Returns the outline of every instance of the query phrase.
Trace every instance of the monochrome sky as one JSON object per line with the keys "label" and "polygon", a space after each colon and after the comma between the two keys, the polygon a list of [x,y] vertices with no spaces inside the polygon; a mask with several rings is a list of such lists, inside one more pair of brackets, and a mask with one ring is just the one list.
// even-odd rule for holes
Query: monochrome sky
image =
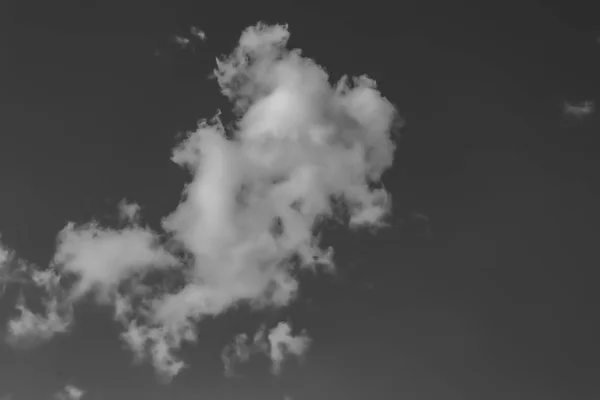
{"label": "monochrome sky", "polygon": [[320,7],[292,2],[235,5],[152,1],[120,4],[10,4],[3,16],[0,110],[0,302],[0,399],[312,399],[593,399],[600,395],[600,356],[595,245],[599,220],[597,187],[600,84],[600,27],[591,4],[521,2],[488,6],[466,1],[459,6],[427,1]]}

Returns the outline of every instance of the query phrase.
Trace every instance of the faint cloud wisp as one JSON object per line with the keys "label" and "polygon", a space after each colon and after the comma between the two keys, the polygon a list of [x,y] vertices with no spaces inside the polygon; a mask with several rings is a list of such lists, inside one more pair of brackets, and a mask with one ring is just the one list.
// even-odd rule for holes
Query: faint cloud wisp
{"label": "faint cloud wisp", "polygon": [[578,118],[583,118],[589,116],[595,112],[595,103],[592,101],[584,101],[578,104],[573,104],[565,102],[563,105],[563,114],[568,115]]}

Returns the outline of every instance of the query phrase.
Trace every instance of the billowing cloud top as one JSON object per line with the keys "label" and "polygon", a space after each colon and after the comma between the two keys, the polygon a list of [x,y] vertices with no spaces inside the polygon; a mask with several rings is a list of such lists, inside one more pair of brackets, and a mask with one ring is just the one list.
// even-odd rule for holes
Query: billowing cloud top
{"label": "billowing cloud top", "polygon": [[[124,327],[123,339],[140,360],[149,359],[164,379],[170,379],[186,365],[179,351],[182,342],[197,340],[196,325],[206,317],[218,315],[243,302],[256,308],[285,306],[295,299],[298,287],[297,273],[320,266],[333,272],[333,251],[319,246],[319,224],[326,219],[335,219],[352,227],[382,225],[391,205],[390,195],[378,184],[383,172],[392,165],[395,147],[390,135],[396,123],[395,108],[377,91],[375,82],[366,77],[342,80],[332,87],[327,73],[312,60],[302,57],[300,50],[286,50],[289,33],[286,26],[259,24],[244,31],[237,47],[230,56],[218,60],[215,75],[223,93],[231,100],[239,118],[233,130],[226,130],[218,117],[204,121],[173,151],[173,161],[189,170],[192,178],[185,189],[179,206],[162,221],[163,235],[140,224],[139,207],[122,204],[120,212],[128,225],[122,229],[104,228],[93,222],[82,226],[69,225],[60,232],[57,251],[51,269],[55,274],[77,278],[61,299],[70,304],[92,293],[98,301],[115,305],[115,317]],[[274,373],[279,371],[285,354],[302,355],[308,347],[309,340],[305,333],[293,337],[288,323],[281,323],[269,331],[265,347],[273,362]],[[22,319],[10,322],[25,329],[34,323],[23,321],[31,318],[23,308]],[[70,317],[64,315],[52,325],[63,332]],[[19,336],[23,331],[13,328],[13,336]]]}

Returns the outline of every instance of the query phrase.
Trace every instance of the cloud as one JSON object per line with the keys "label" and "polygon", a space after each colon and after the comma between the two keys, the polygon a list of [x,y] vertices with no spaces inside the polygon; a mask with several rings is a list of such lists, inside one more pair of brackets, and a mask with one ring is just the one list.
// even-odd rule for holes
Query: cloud
{"label": "cloud", "polygon": [[251,353],[254,349],[253,343],[249,341],[248,334],[242,333],[235,336],[232,342],[223,349],[221,353],[221,359],[223,363],[225,376],[230,377],[238,376],[235,370],[237,364],[249,361]]}
{"label": "cloud", "polygon": [[72,385],[67,385],[53,396],[55,400],[80,400],[84,396],[85,392],[79,388]]}
{"label": "cloud", "polygon": [[173,353],[173,349],[178,349],[183,339],[191,341],[195,340],[195,336],[182,337],[170,334],[164,328],[139,325],[134,321],[129,323],[126,331],[122,333],[121,338],[134,354],[136,364],[149,359],[159,379],[164,382],[168,382],[184,368],[186,367],[185,363]]}
{"label": "cloud", "polygon": [[269,349],[265,334],[265,327],[263,326],[256,332],[253,337],[249,337],[246,333],[241,333],[235,336],[231,343],[224,347],[221,353],[221,357],[224,367],[225,376],[230,377],[238,376],[235,370],[236,366],[249,361],[252,355],[259,353],[267,353]]}
{"label": "cloud", "polygon": [[171,40],[181,48],[184,49],[188,48],[190,44],[190,39],[180,36],[173,36]]}
{"label": "cloud", "polygon": [[103,228],[94,223],[78,227],[73,224],[69,224],[58,234],[58,247],[53,262],[58,265],[63,273],[76,275],[79,279],[71,294],[75,299],[95,290],[100,300],[107,301],[120,282],[134,275],[139,272],[154,266],[162,268],[177,264],[177,259],[157,244],[159,240],[155,233],[147,229],[137,226],[132,226],[118,231]]}
{"label": "cloud", "polygon": [[17,257],[14,251],[6,246],[0,241],[0,296],[2,295],[9,284],[20,283],[24,283],[27,281],[23,275],[23,272],[27,267],[25,263]]}
{"label": "cloud", "polygon": [[8,262],[10,257],[10,253],[8,249],[6,248],[1,244],[0,245],[0,268],[2,268],[3,269]]}
{"label": "cloud", "polygon": [[0,296],[4,293],[6,287],[9,282],[10,278],[10,263],[12,259],[12,255],[9,249],[7,249],[0,241]]}
{"label": "cloud", "polygon": [[199,28],[194,26],[193,25],[190,29],[190,33],[191,35],[199,40],[204,41],[207,39],[205,32]]}
{"label": "cloud", "polygon": [[565,102],[563,106],[563,114],[570,115],[575,117],[580,118],[586,117],[594,113],[595,109],[595,105],[593,101],[585,101],[578,104],[572,104]]}
{"label": "cloud", "polygon": [[298,335],[295,336],[291,334],[291,328],[289,324],[281,322],[269,333],[268,338],[270,345],[270,358],[272,362],[272,372],[277,375],[280,373],[283,363],[288,356],[292,356],[299,357],[303,356],[310,346],[311,341],[306,332],[302,332]]}
{"label": "cloud", "polygon": [[[12,346],[20,348],[30,348],[49,340],[58,333],[64,333],[68,331],[72,321],[72,310],[69,303],[64,301],[64,293],[60,284],[60,275],[52,268],[42,270],[18,258],[14,252],[0,243],[0,296],[4,293],[5,289],[10,285],[18,286],[20,290],[15,307],[17,315],[9,319],[4,340]],[[35,311],[30,308],[25,291],[35,295],[38,304]]]}
{"label": "cloud", "polygon": [[22,299],[16,306],[20,312],[20,316],[10,320],[8,326],[7,341],[15,347],[24,348],[30,348],[49,340],[57,333],[66,332],[70,324],[69,320],[62,317],[57,310],[57,306],[55,301],[50,301],[45,307],[45,312],[40,314],[32,312],[25,304]]}
{"label": "cloud", "polygon": [[19,286],[22,288],[26,286],[36,286],[38,290],[44,291],[48,289],[50,285],[48,281],[48,272],[41,271],[35,266],[19,258],[14,250],[9,248],[0,241],[0,296],[3,295],[7,287],[12,286]]}
{"label": "cloud", "polygon": [[9,320],[5,340],[11,345],[18,348],[31,348],[44,343],[60,333],[67,333],[72,325],[73,313],[71,304],[64,299],[64,293],[60,285],[60,277],[54,270],[50,269],[43,271],[31,267],[29,271],[31,279],[30,283],[38,293],[41,307],[39,311],[32,311],[28,306],[25,295],[21,292],[16,305],[19,315]]}
{"label": "cloud", "polygon": [[[63,319],[49,318],[63,306],[70,306],[88,294],[94,294],[97,302],[114,305],[114,318],[123,325],[122,339],[138,362],[149,360],[163,381],[167,381],[187,366],[180,349],[183,343],[198,340],[197,324],[246,303],[255,310],[287,306],[298,296],[299,275],[317,271],[334,272],[333,250],[320,244],[320,229],[329,219],[353,229],[384,226],[391,209],[391,197],[380,182],[382,174],[392,166],[395,148],[392,136],[397,120],[395,107],[378,92],[375,82],[364,76],[353,79],[344,78],[332,86],[325,70],[296,50],[286,49],[289,36],[287,26],[258,24],[245,30],[232,54],[219,60],[214,74],[223,94],[231,100],[237,116],[234,126],[226,129],[218,116],[204,121],[174,149],[172,160],[190,172],[190,178],[177,208],[163,219],[161,233],[142,226],[138,206],[122,205],[120,212],[127,226],[119,229],[102,226],[95,222],[82,225],[69,224],[58,234],[58,247],[52,263],[52,271],[75,281],[59,302],[48,304],[43,324],[24,312],[22,326],[38,326],[37,331],[50,332],[64,331]],[[247,337],[241,337],[231,353],[241,361],[254,350],[268,347],[274,373],[278,373],[287,355],[302,356],[310,342],[305,333],[293,337],[288,323],[278,324],[265,338],[256,338],[244,348]]]}
{"label": "cloud", "polygon": [[125,222],[136,223],[139,221],[140,213],[141,208],[139,204],[127,202],[126,200],[122,200],[118,205],[120,219]]}
{"label": "cloud", "polygon": [[195,46],[199,41],[203,42],[207,40],[207,37],[204,31],[197,27],[193,26],[189,30],[189,37],[176,35],[171,37],[171,41],[181,49],[184,50],[189,50],[193,52],[195,51]]}
{"label": "cloud", "polygon": [[281,322],[266,334],[264,325],[257,331],[253,338],[244,333],[237,335],[231,343],[224,348],[221,356],[225,370],[225,375],[229,377],[236,376],[235,369],[236,365],[249,361],[252,355],[262,353],[268,356],[272,362],[271,372],[276,375],[280,375],[283,364],[287,358],[292,357],[302,358],[310,346],[311,340],[304,331],[297,335],[293,335],[291,327],[287,322]]}

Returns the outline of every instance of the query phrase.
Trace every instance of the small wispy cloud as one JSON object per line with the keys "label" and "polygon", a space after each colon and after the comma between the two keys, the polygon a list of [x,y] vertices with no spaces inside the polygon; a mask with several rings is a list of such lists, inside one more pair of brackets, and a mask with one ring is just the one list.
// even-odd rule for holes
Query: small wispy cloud
{"label": "small wispy cloud", "polygon": [[249,361],[251,356],[255,354],[265,354],[271,359],[271,371],[275,376],[281,373],[283,364],[287,358],[291,357],[302,358],[310,346],[311,340],[304,331],[296,335],[292,334],[291,326],[285,322],[280,322],[266,335],[264,326],[257,331],[253,338],[244,333],[237,335],[232,342],[224,348],[221,356],[225,369],[225,376],[237,376],[235,370],[235,366]]}
{"label": "small wispy cloud", "polygon": [[83,390],[73,385],[67,385],[53,396],[55,400],[80,400],[86,394]]}
{"label": "small wispy cloud", "polygon": [[207,39],[205,32],[199,28],[194,26],[193,25],[190,29],[190,33],[191,35],[199,40],[204,41]]}
{"label": "small wispy cloud", "polygon": [[581,118],[587,117],[595,112],[595,103],[592,101],[584,101],[578,104],[573,104],[566,102],[563,105],[563,112],[565,115],[569,115],[574,117]]}
{"label": "small wispy cloud", "polygon": [[3,294],[10,280],[11,271],[10,270],[10,264],[12,257],[10,250],[3,246],[0,241],[0,296]]}
{"label": "small wispy cloud", "polygon": [[73,314],[72,305],[64,300],[64,293],[60,287],[59,276],[51,269],[41,271],[31,268],[32,285],[37,289],[41,306],[40,311],[32,311],[28,306],[25,296],[21,293],[17,300],[16,309],[19,315],[9,320],[5,340],[14,347],[21,348],[31,348],[44,343],[53,338],[56,334],[69,332],[72,322]]}
{"label": "small wispy cloud", "polygon": [[[72,313],[70,305],[64,301],[64,292],[60,286],[60,276],[54,269],[50,268],[43,270],[20,259],[16,256],[14,251],[0,243],[0,296],[4,293],[7,286],[14,285],[18,287],[19,293],[15,307],[16,315],[8,320],[7,329],[4,340],[11,345],[18,348],[31,348],[49,340],[57,334],[67,332],[71,323]],[[30,307],[24,293],[24,288],[37,295],[39,304],[34,312]]]}
{"label": "small wispy cloud", "polygon": [[171,37],[171,42],[178,46],[180,49],[184,50],[195,51],[196,45],[207,40],[206,33],[198,27],[192,26],[189,30],[189,34],[186,36],[175,35]]}
{"label": "small wispy cloud", "polygon": [[188,48],[191,42],[192,41],[188,38],[180,36],[172,36],[171,41],[180,47],[184,49]]}
{"label": "small wispy cloud", "polygon": [[290,325],[281,321],[274,329],[270,331],[268,338],[270,346],[270,358],[272,362],[272,373],[276,375],[280,374],[283,364],[287,357],[292,356],[299,358],[303,356],[310,346],[311,340],[304,331],[297,335],[292,335],[292,331]]}
{"label": "small wispy cloud", "polygon": [[242,364],[249,361],[252,355],[260,353],[268,353],[268,345],[265,334],[265,327],[261,326],[253,336],[254,337],[249,337],[246,333],[242,333],[235,336],[231,343],[224,347],[221,353],[221,359],[223,363],[225,376],[230,377],[239,376],[235,370],[237,365]]}
{"label": "small wispy cloud", "polygon": [[10,251],[0,243],[0,268],[2,268],[3,269],[8,262],[10,258]]}
{"label": "small wispy cloud", "polygon": [[32,282],[31,275],[30,277],[31,269],[27,264],[27,263],[17,257],[15,251],[6,246],[0,241],[0,297],[4,294],[5,289],[11,284],[27,284]]}
{"label": "small wispy cloud", "polygon": [[140,212],[141,208],[139,204],[135,203],[128,202],[128,201],[124,199],[118,204],[119,216],[120,220],[124,222],[131,223],[137,223],[140,216]]}

